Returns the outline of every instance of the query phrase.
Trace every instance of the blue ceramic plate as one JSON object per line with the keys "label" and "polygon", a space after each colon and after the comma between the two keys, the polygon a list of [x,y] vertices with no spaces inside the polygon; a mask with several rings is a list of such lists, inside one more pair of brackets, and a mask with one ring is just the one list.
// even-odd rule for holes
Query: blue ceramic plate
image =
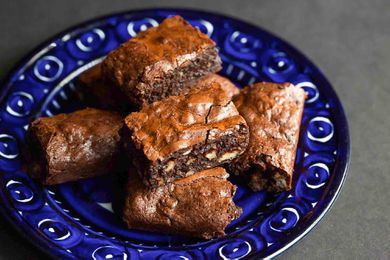
{"label": "blue ceramic plate", "polygon": [[[318,69],[303,55],[284,41],[255,26],[224,16],[198,11],[167,9],[154,9],[127,12],[93,20],[75,27],[58,35],[42,45],[25,58],[1,85],[0,118],[0,197],[2,214],[29,240],[51,256],[65,258],[100,259],[136,259],[140,258],[179,259],[200,259],[260,257],[274,256],[289,248],[312,229],[329,209],[337,196],[345,178],[349,155],[349,140],[347,122],[339,100],[329,83]],[[192,24],[211,37],[218,45],[224,66],[221,73],[241,87],[257,81],[291,82],[305,89],[308,95],[305,106],[295,167],[294,186],[292,191],[274,195],[263,192],[254,193],[240,186],[235,196],[236,203],[243,208],[243,215],[227,227],[225,237],[209,241],[126,229],[120,219],[113,211],[115,200],[115,182],[107,176],[51,187],[44,187],[30,179],[21,169],[21,148],[28,125],[34,118],[72,111],[82,107],[83,101],[78,99],[79,86],[75,83],[79,74],[102,60],[107,53],[139,32],[152,26],[156,26],[166,17],[175,14],[181,15]]]}

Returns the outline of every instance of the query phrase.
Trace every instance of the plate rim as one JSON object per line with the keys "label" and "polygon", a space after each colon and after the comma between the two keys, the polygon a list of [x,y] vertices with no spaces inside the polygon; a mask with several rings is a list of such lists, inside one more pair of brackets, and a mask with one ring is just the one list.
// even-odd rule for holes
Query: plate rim
{"label": "plate rim", "polygon": [[[265,258],[273,258],[281,254],[304,238],[324,217],[330,210],[339,196],[347,178],[351,157],[351,141],[349,131],[349,126],[345,111],[341,102],[333,86],[319,67],[303,52],[277,34],[252,23],[235,16],[198,8],[168,7],[158,7],[154,8],[140,8],[128,9],[124,11],[112,12],[94,17],[75,24],[47,38],[33,48],[24,55],[6,72],[4,77],[0,82],[0,103],[3,102],[10,87],[9,83],[14,75],[21,67],[41,50],[48,46],[52,42],[62,36],[81,28],[111,17],[122,16],[131,13],[157,11],[195,12],[229,19],[241,23],[262,31],[279,40],[294,52],[299,54],[309,65],[313,67],[317,76],[329,86],[326,95],[336,101],[332,110],[338,112],[335,115],[335,122],[337,125],[338,150],[343,152],[337,154],[339,164],[333,177],[337,179],[331,182],[331,186],[325,194],[324,200],[327,199],[325,206],[317,210],[318,214],[312,221],[308,221],[306,226],[301,231],[297,231],[295,237],[273,252],[265,256]],[[49,243],[41,239],[32,241],[29,236],[33,234],[30,229],[16,221],[11,217],[12,213],[2,200],[0,202],[0,213],[3,217],[21,237],[47,256],[56,257],[70,257],[64,249],[52,248]],[[251,258],[260,257],[264,257],[264,252],[252,254]],[[331,188],[336,188],[333,193],[329,194]]]}

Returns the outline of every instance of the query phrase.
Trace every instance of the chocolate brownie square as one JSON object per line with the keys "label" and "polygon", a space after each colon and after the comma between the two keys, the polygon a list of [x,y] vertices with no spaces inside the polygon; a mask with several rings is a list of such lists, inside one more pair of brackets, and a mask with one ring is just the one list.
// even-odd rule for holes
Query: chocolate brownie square
{"label": "chocolate brownie square", "polygon": [[230,170],[236,174],[242,176],[247,179],[251,188],[256,191],[265,189],[272,192],[286,191],[291,189],[293,172],[301,120],[304,106],[305,96],[304,90],[289,83],[285,83],[281,84],[262,82],[244,88],[239,95],[234,98],[234,102],[240,114],[245,118],[250,130],[250,138],[247,150],[239,157],[234,160],[229,166]]}
{"label": "chocolate brownie square", "polygon": [[145,184],[153,186],[158,186],[190,175],[201,170],[214,167],[229,162],[244,152],[247,146],[249,137],[249,129],[244,119],[239,114],[231,99],[231,95],[224,91],[218,82],[212,82],[209,86],[198,89],[185,96],[173,96],[143,107],[141,111],[132,113],[125,118],[125,127],[123,133],[123,142],[130,158],[142,177]]}
{"label": "chocolate brownie square", "polygon": [[162,99],[172,95],[181,95],[187,93],[191,88],[191,84],[187,84],[209,73],[216,72],[221,69],[221,63],[215,43],[209,37],[190,25],[181,16],[174,16],[166,19],[157,27],[150,28],[124,43],[121,46],[110,53],[103,62],[103,73],[112,81],[114,86],[119,87],[127,97],[131,103],[140,107]]}
{"label": "chocolate brownie square", "polygon": [[225,235],[224,228],[233,220],[239,217],[242,209],[235,205],[233,201],[233,197],[237,188],[227,180],[228,175],[223,168],[218,167],[198,172],[193,175],[159,187],[155,189],[150,189],[142,183],[138,176],[130,176],[127,188],[127,193],[123,210],[123,219],[129,228],[137,229],[168,234],[175,234],[191,236],[209,239]]}
{"label": "chocolate brownie square", "polygon": [[47,185],[58,184],[96,176],[118,170],[121,146],[120,143],[120,130],[123,125],[123,120],[118,114],[110,112],[88,108],[83,110],[78,111],[68,114],[61,114],[51,117],[39,118],[32,122],[27,133],[27,156],[28,172],[31,176],[40,180],[43,184]]}

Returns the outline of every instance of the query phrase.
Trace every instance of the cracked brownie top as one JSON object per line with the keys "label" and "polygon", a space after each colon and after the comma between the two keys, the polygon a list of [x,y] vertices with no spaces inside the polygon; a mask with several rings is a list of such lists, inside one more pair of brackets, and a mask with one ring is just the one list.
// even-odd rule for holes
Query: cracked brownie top
{"label": "cracked brownie top", "polygon": [[185,149],[200,143],[207,143],[209,139],[215,140],[224,135],[229,134],[241,125],[246,125],[245,121],[239,114],[228,93],[224,91],[219,83],[213,82],[209,86],[195,91],[185,96],[173,96],[145,107],[139,112],[132,113],[125,119],[125,123],[131,131],[133,141],[138,148],[142,148],[145,155],[150,161],[162,160],[174,152]]}

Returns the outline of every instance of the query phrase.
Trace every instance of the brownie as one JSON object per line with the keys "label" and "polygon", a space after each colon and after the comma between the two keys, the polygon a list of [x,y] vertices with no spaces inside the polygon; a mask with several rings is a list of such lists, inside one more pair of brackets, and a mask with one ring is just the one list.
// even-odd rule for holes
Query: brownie
{"label": "brownie", "polygon": [[90,108],[85,109],[68,114],[61,114],[51,117],[39,118],[32,122],[29,128],[26,141],[28,145],[27,157],[28,171],[31,176],[40,180],[43,184],[48,185],[57,184],[96,176],[118,170],[121,146],[120,143],[120,130],[123,125],[123,120],[118,114],[114,113]]}
{"label": "brownie", "polygon": [[271,192],[277,192],[290,190],[292,185],[292,179],[301,119],[304,106],[305,96],[305,92],[300,88],[288,83],[281,84],[262,82],[244,88],[233,100],[240,114],[245,118],[250,130],[250,138],[247,150],[239,157],[234,160],[229,166],[230,170],[234,173],[243,176],[248,182],[253,191],[257,191],[265,189]]}
{"label": "brownie", "polygon": [[158,27],[152,27],[126,42],[109,54],[103,62],[103,73],[110,79],[114,86],[121,89],[131,103],[140,107],[171,95],[181,95],[187,93],[191,88],[191,84],[186,84],[209,73],[216,72],[221,69],[221,63],[215,43],[209,37],[190,25],[181,16],[174,16],[164,20]]}
{"label": "brownie", "polygon": [[84,98],[89,106],[97,107],[97,108],[115,111],[127,115],[130,111],[134,111],[134,107],[132,107],[128,100],[121,91],[117,88],[112,86],[112,83],[104,77],[102,73],[101,64],[97,64],[84,72],[79,76],[78,81],[82,86],[82,90]]}
{"label": "brownie", "polygon": [[235,205],[233,201],[233,197],[237,188],[227,180],[228,174],[223,168],[218,167],[202,171],[193,175],[159,187],[154,189],[150,189],[141,182],[138,176],[130,176],[127,188],[127,193],[123,210],[123,219],[129,228],[169,234],[177,234],[197,237],[209,239],[225,235],[224,228],[233,220],[239,217],[242,209]]}
{"label": "brownie", "polygon": [[185,96],[172,96],[144,107],[141,111],[132,113],[125,118],[125,127],[123,133],[123,142],[130,158],[147,185],[154,186],[161,185],[179,178],[185,177],[204,169],[214,167],[229,162],[244,152],[249,140],[249,129],[244,119],[239,114],[228,93],[215,81],[208,86],[198,89]]}

